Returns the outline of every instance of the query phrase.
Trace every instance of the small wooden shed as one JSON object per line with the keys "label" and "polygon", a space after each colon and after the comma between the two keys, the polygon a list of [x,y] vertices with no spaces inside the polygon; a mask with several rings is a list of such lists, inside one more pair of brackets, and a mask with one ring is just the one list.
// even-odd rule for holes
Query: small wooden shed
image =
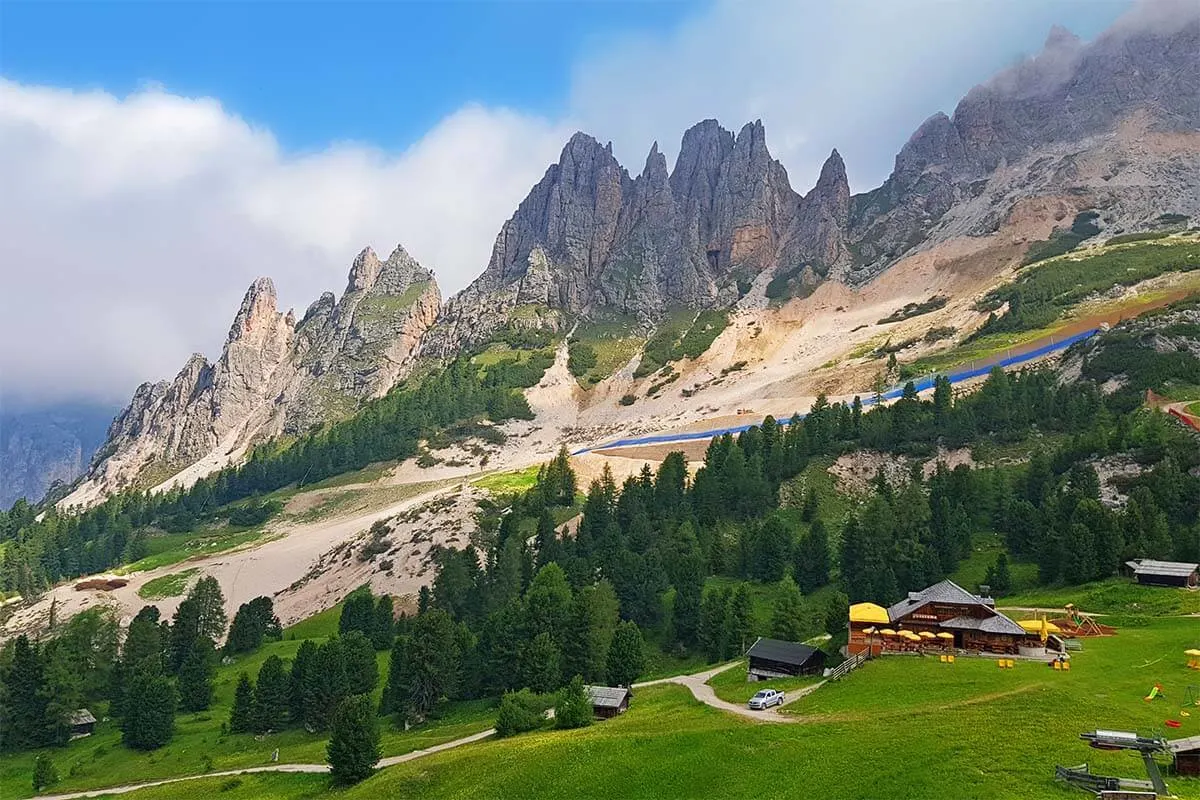
{"label": "small wooden shed", "polygon": [[1166,742],[1168,750],[1173,756],[1174,770],[1177,775],[1200,777],[1200,735]]}
{"label": "small wooden shed", "polygon": [[749,660],[747,681],[754,681],[821,673],[824,669],[825,655],[820,649],[797,643],[761,637],[746,651]]}
{"label": "small wooden shed", "polygon": [[87,708],[75,710],[67,715],[67,723],[70,729],[70,738],[75,739],[89,736],[94,732],[94,728],[97,721],[94,716]]}
{"label": "small wooden shed", "polygon": [[587,686],[585,687],[592,705],[594,716],[603,719],[614,717],[627,711],[632,695],[631,689],[623,687]]}
{"label": "small wooden shed", "polygon": [[1200,563],[1162,561],[1150,559],[1135,559],[1124,564],[1137,582],[1143,585],[1191,588],[1200,587]]}

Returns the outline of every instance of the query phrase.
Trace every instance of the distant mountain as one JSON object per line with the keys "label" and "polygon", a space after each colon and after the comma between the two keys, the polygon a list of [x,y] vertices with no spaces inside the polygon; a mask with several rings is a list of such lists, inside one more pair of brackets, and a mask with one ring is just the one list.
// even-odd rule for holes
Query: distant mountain
{"label": "distant mountain", "polygon": [[1055,27],[1039,53],[969,91],[951,115],[935,113],[900,148],[892,175],[877,189],[851,196],[842,157],[833,150],[812,189],[800,195],[768,149],[762,122],[747,123],[736,135],[709,119],[686,130],[672,170],[655,143],[636,178],[617,162],[610,146],[577,132],[500,230],[487,266],[475,281],[443,306],[433,276],[399,248],[383,263],[368,249],[357,257],[341,300],[327,293],[299,321],[276,310],[274,286],[264,278],[250,287],[217,363],[196,354],[173,381],[142,385],[117,419],[84,482],[64,503],[92,503],[120,487],[190,481],[242,457],[250,445],[282,433],[295,434],[354,412],[364,400],[384,394],[410,371],[419,358],[447,359],[491,341],[505,327],[539,327],[563,332],[580,319],[621,313],[651,329],[674,309],[728,308],[764,299],[767,287],[782,280],[790,294],[805,293],[826,280],[861,287],[899,261],[955,241],[974,258],[969,269],[994,274],[1017,263],[1031,239],[1068,226],[1084,210],[1104,231],[1143,230],[1162,220],[1200,220],[1200,5],[1194,4],[1141,4],[1091,44]]}
{"label": "distant mountain", "polygon": [[9,508],[20,497],[32,503],[40,501],[54,484],[69,484],[83,473],[97,448],[103,443],[108,426],[118,409],[106,404],[70,403],[28,409],[0,414],[0,508]]}
{"label": "distant mountain", "polygon": [[251,445],[281,434],[301,434],[320,424],[352,414],[367,399],[382,396],[411,370],[421,337],[436,317],[442,300],[433,274],[399,247],[382,263],[371,249],[364,250],[354,261],[345,291],[339,301],[329,292],[312,304],[298,324],[292,312],[279,313],[273,281],[262,277],[249,288],[230,329],[221,357],[214,363],[195,353],[173,380],[139,385],[129,405],[117,416],[84,482],[62,501],[63,506],[92,504],[111,492],[131,486],[151,487],[167,480],[186,485],[209,472],[241,459]]}

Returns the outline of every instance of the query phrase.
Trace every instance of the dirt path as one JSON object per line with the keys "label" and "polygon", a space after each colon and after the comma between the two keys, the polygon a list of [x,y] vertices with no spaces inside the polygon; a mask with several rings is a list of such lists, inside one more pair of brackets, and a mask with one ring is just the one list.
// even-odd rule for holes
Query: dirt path
{"label": "dirt path", "polygon": [[676,684],[688,688],[696,699],[711,707],[758,722],[775,723],[794,723],[802,721],[803,718],[780,714],[778,710],[813,692],[826,682],[822,681],[786,694],[784,703],[772,709],[754,711],[743,705],[728,702],[717,697],[713,688],[708,683],[714,676],[739,665],[741,661],[735,661],[702,672],[689,675],[677,676],[634,684],[634,688],[666,684]]}

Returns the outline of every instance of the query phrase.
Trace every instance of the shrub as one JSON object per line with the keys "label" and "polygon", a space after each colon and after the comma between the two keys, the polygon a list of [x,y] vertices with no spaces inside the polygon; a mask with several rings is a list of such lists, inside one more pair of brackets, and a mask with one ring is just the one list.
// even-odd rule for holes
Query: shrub
{"label": "shrub", "polygon": [[630,394],[626,394],[621,397],[619,401],[620,405],[625,406],[629,406],[636,402],[636,396]]}
{"label": "shrub", "polygon": [[32,782],[33,791],[36,793],[56,783],[59,779],[57,772],[51,760],[44,754],[39,754],[35,761]]}
{"label": "shrub", "polygon": [[555,727],[559,729],[570,729],[584,727],[592,723],[592,706],[581,677],[576,675],[566,687],[560,691],[555,708]]}
{"label": "shrub", "polygon": [[229,517],[229,523],[234,526],[241,527],[252,527],[263,524],[282,509],[282,504],[275,500],[259,502],[251,501],[244,505],[232,510]]}
{"label": "shrub", "polygon": [[583,376],[597,364],[597,354],[592,346],[584,342],[572,342],[569,347],[568,368],[572,375],[578,378]]}
{"label": "shrub", "polygon": [[505,693],[501,701],[495,727],[497,737],[505,737],[537,729],[543,724],[544,719],[541,703],[527,688],[520,691]]}

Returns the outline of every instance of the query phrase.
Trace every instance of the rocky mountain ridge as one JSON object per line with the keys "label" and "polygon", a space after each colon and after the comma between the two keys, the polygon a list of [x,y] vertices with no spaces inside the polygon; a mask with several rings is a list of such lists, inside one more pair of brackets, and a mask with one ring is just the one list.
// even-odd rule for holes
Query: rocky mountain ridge
{"label": "rocky mountain ridge", "polygon": [[363,400],[383,394],[405,376],[418,358],[446,359],[487,342],[503,327],[532,326],[562,331],[579,319],[611,312],[636,318],[648,329],[673,309],[730,308],[767,283],[755,278],[785,274],[799,292],[833,280],[857,290],[900,261],[960,237],[981,243],[1002,232],[1010,245],[991,267],[995,271],[1012,264],[1013,243],[1027,230],[1070,225],[1074,212],[1095,208],[1106,231],[1139,230],[1164,214],[1200,219],[1200,11],[1146,21],[1141,7],[1089,45],[1056,27],[1041,52],[971,90],[949,116],[938,112],[923,123],[899,151],[891,176],[878,189],[852,196],[840,153],[832,151],[812,189],[802,196],[792,188],[785,167],[770,155],[762,122],[749,122],[736,134],[708,119],[685,131],[673,169],[654,143],[639,174],[632,177],[607,146],[584,133],[576,133],[498,233],[487,267],[471,285],[442,305],[434,277],[399,248],[383,263],[367,248],[355,260],[341,300],[325,293],[299,320],[277,311],[271,281],[259,280],[248,292],[217,363],[195,355],[173,381],[142,385],[116,421],[85,482],[65,502],[89,503],[123,486],[168,478],[184,483],[240,458],[250,444],[281,433],[296,434],[354,411]]}
{"label": "rocky mountain ridge", "polygon": [[412,369],[422,335],[435,319],[442,300],[433,275],[399,247],[384,262],[368,247],[355,258],[341,299],[328,292],[310,306],[298,323],[292,312],[278,312],[274,283],[263,277],[251,284],[234,319],[219,360],[210,363],[202,354],[194,354],[172,381],[139,385],[129,405],[115,418],[86,478],[60,505],[91,504],[111,492],[131,485],[152,486],[168,479],[183,485],[242,457],[250,446],[280,434],[301,434],[318,425],[351,414],[366,400],[384,395]]}

